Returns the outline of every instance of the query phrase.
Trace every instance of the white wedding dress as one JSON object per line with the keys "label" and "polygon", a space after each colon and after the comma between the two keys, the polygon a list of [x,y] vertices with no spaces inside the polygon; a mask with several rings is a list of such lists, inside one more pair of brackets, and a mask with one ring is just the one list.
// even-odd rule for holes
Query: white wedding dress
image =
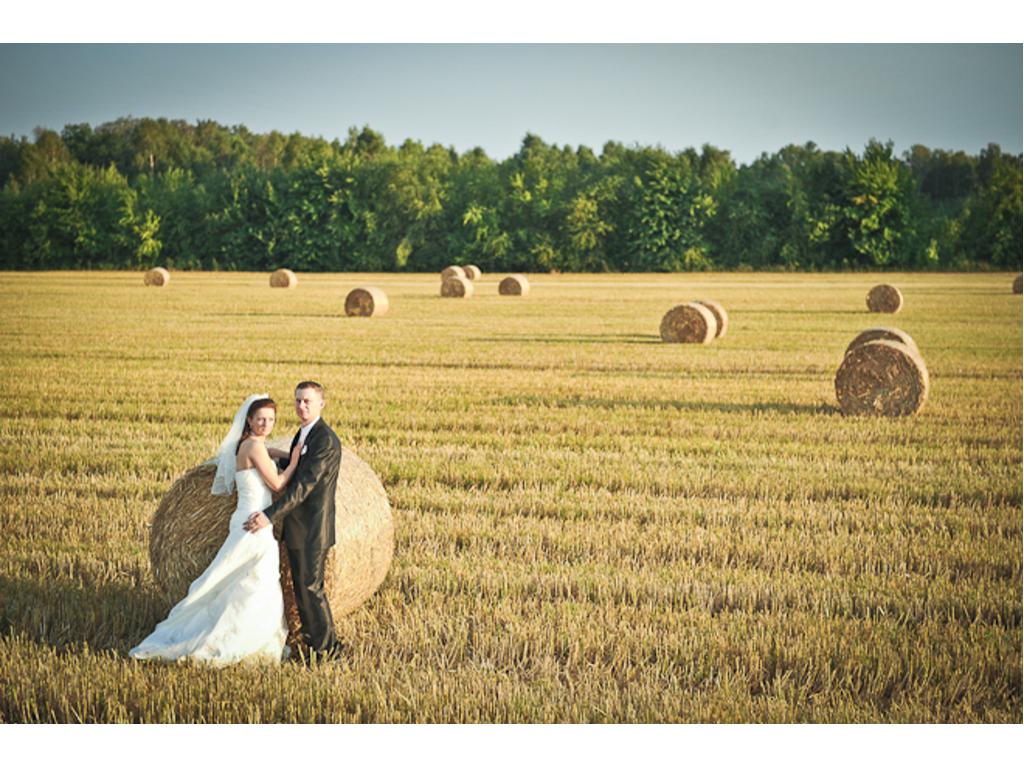
{"label": "white wedding dress", "polygon": [[190,586],[187,594],[140,644],[128,652],[131,657],[139,659],[194,659],[220,666],[245,660],[278,662],[285,657],[287,632],[279,573],[279,548],[269,525],[253,535],[242,527],[251,512],[262,510],[272,502],[271,492],[256,468],[235,472],[238,502],[230,520],[228,535],[211,564]]}

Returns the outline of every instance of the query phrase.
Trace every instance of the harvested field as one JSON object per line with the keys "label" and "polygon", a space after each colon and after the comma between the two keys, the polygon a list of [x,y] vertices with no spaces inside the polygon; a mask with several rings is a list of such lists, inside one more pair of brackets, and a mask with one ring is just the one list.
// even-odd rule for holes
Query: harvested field
{"label": "harvested field", "polygon": [[[136,272],[3,273],[0,505],[0,722],[1021,722],[1022,378],[1020,299],[1009,290],[1014,274],[836,274],[532,275],[529,301],[510,301],[487,278],[471,301],[439,301],[437,274],[307,274],[298,291],[268,290],[266,273],[176,273],[169,290],[149,291]],[[269,391],[280,403],[275,437],[290,437],[298,424],[288,403],[295,383],[307,377],[327,385],[325,419],[381,479],[394,510],[395,556],[380,589],[337,624],[348,655],[338,665],[219,669],[133,662],[125,654],[170,608],[150,569],[148,524],[173,480],[214,453],[239,402],[252,391]],[[866,287],[891,280],[907,298],[898,322],[925,354],[931,381],[926,407],[902,419],[844,418],[835,402],[834,377],[848,343],[872,322],[863,305]],[[664,344],[657,329],[664,312],[688,295],[713,297],[729,310],[729,336],[707,345]],[[386,322],[355,322],[338,311],[342,296],[364,284],[377,286],[392,299]]]}

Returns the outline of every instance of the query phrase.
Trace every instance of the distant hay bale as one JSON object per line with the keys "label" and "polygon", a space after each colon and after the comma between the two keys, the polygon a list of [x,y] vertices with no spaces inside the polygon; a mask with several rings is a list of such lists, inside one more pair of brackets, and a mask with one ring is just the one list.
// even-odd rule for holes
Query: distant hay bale
{"label": "distant hay bale", "polygon": [[466,277],[471,280],[478,280],[481,276],[481,270],[477,266],[473,265],[468,265],[463,268],[465,273]]}
{"label": "distant hay bale", "polygon": [[[369,598],[383,582],[392,561],[394,549],[394,528],[390,504],[382,484],[372,469],[348,448],[344,448],[336,493],[336,543],[327,555],[325,581],[329,602],[335,619],[351,613]],[[184,597],[191,582],[201,574],[213,559],[228,533],[228,524],[237,502],[237,495],[221,496],[210,492],[216,469],[215,461],[211,460],[185,472],[164,495],[153,517],[149,551],[154,577],[168,602],[172,604]],[[282,543],[281,564],[282,586],[289,623],[289,641],[293,645],[298,636],[299,621],[287,557]],[[288,451],[290,438],[282,438],[268,442],[275,447]],[[277,523],[274,533],[277,538],[282,536]]]}
{"label": "distant hay bale", "polygon": [[1024,274],[1018,274],[1013,282],[1012,289],[1014,294],[1022,294],[1024,291]]}
{"label": "distant hay bale", "polygon": [[297,277],[293,271],[283,268],[277,270],[270,275],[270,287],[295,288],[297,285]]}
{"label": "distant hay bale", "polygon": [[906,333],[898,328],[888,327],[878,327],[865,330],[858,334],[849,344],[844,354],[848,354],[853,349],[866,343],[880,339],[899,342],[904,344],[920,354],[918,347],[912,338]]}
{"label": "distant hay bale", "polygon": [[690,302],[674,307],[665,314],[661,322],[660,334],[663,341],[671,343],[694,343],[703,344],[712,341],[715,337],[717,330],[717,321],[711,310],[702,304],[695,302]]}
{"label": "distant hay bale", "polygon": [[345,300],[345,312],[347,316],[369,317],[385,315],[389,309],[389,301],[386,295],[380,288],[365,286],[351,290]]}
{"label": "distant hay bale", "polygon": [[444,279],[441,286],[441,297],[468,298],[472,296],[474,291],[474,284],[466,277],[455,276]]}
{"label": "distant hay bale", "polygon": [[903,298],[901,293],[896,287],[889,284],[881,284],[873,287],[869,292],[866,299],[868,308],[871,312],[888,313],[894,313],[899,312],[903,304]]}
{"label": "distant hay bale", "polygon": [[499,295],[508,296],[525,296],[529,294],[530,288],[529,282],[524,274],[513,274],[507,276],[500,281],[498,289]]}
{"label": "distant hay bale", "polygon": [[847,353],[835,376],[835,388],[841,411],[846,415],[867,415],[900,416],[914,414],[922,408],[927,398],[929,383],[928,371],[922,358],[916,350],[901,342],[879,339],[862,344]]}
{"label": "distant hay bale", "polygon": [[728,326],[728,316],[726,311],[720,303],[710,300],[697,300],[697,303],[703,305],[711,311],[715,318],[717,324],[717,328],[715,336],[716,339],[724,336]]}
{"label": "distant hay bale", "polygon": [[147,271],[144,276],[144,286],[166,287],[170,279],[170,274],[167,269],[160,267],[156,267]]}
{"label": "distant hay bale", "polygon": [[457,277],[466,278],[467,276],[462,266],[452,265],[445,268],[441,273],[442,282],[443,281],[451,277]]}

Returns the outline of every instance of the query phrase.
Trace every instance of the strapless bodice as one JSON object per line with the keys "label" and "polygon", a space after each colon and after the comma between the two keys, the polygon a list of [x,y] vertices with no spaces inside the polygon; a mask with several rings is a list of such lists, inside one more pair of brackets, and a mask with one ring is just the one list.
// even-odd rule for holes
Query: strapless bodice
{"label": "strapless bodice", "polygon": [[210,564],[189,586],[187,594],[140,644],[129,651],[129,656],[138,659],[192,659],[220,666],[246,660],[279,662],[286,653],[287,624],[285,620],[280,577],[279,546],[269,525],[252,534],[244,529],[244,521],[252,512],[264,508],[270,501],[272,494],[256,468],[234,472],[239,504],[229,520],[225,539]]}
{"label": "strapless bodice", "polygon": [[242,470],[236,470],[235,479],[238,495],[238,503],[235,511],[245,511],[249,512],[262,509],[269,505],[272,501],[271,491],[262,478],[257,469],[255,467]]}

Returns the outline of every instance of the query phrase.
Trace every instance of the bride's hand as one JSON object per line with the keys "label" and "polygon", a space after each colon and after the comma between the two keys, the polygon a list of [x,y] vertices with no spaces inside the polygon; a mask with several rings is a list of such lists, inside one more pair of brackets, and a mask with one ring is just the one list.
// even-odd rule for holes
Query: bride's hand
{"label": "bride's hand", "polygon": [[290,463],[295,464],[298,462],[303,446],[304,445],[300,442],[293,448],[290,459]]}

